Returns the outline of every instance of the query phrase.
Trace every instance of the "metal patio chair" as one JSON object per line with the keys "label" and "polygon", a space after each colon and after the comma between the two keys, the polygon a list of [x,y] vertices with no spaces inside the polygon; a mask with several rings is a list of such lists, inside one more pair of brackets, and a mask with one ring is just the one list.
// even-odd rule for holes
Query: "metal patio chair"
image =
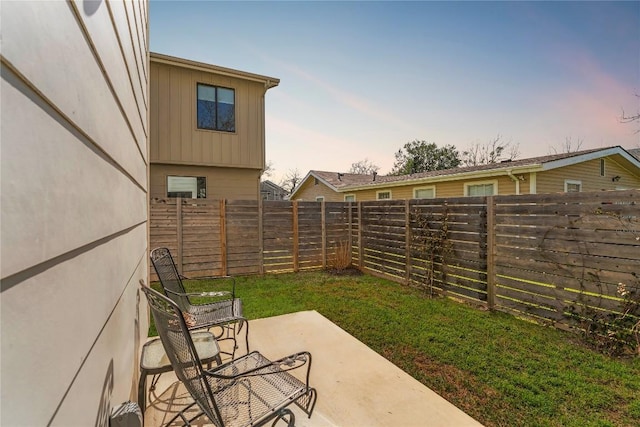
{"label": "metal patio chair", "polygon": [[[212,280],[232,280],[232,291],[220,291],[187,293],[182,282],[183,276],[179,274],[169,249],[162,247],[151,251],[150,258],[162,286],[165,295],[174,301],[184,313],[188,313],[190,318],[187,323],[190,329],[209,329],[214,328],[217,341],[232,340],[232,352],[222,351],[220,352],[228,355],[233,359],[238,346],[237,337],[245,326],[245,342],[247,354],[249,350],[249,334],[248,323],[243,316],[242,300],[235,297],[235,279],[229,276],[213,277]],[[204,304],[193,304],[191,297],[209,297],[212,301]]]}
{"label": "metal patio chair", "polygon": [[[295,426],[295,414],[288,408],[293,402],[298,406],[311,418],[317,397],[317,391],[309,386],[309,379],[311,364],[311,354],[307,352],[299,352],[275,361],[271,361],[256,351],[208,370],[204,370],[191,337],[185,319],[187,317],[173,301],[156,291],[142,284],[141,288],[147,297],[158,333],[178,379],[183,383],[195,402],[185,408],[167,423],[167,426],[180,418],[187,426],[204,413],[216,427],[235,426],[260,426],[272,421],[274,426],[279,420],[285,421],[289,427]],[[306,384],[287,372],[293,369],[301,368],[306,365]],[[192,416],[187,415],[187,411],[197,404],[202,412]]]}

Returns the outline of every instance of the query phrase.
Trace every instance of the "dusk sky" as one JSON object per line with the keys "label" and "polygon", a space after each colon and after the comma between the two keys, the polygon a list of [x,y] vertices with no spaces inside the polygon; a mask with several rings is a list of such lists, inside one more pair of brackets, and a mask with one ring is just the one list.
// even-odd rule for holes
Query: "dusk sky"
{"label": "dusk sky", "polygon": [[499,135],[519,146],[521,158],[550,154],[552,147],[559,148],[567,138],[582,142],[582,149],[620,145],[626,148],[640,148],[639,124],[620,123],[621,113],[637,114],[640,104],[640,54],[640,2],[235,2],[150,0],[150,51],[279,78],[281,85],[266,92],[266,157],[276,171],[269,179],[277,183],[288,172],[296,168],[303,177],[310,169],[347,172],[352,163],[368,158],[385,175],[393,167],[394,153],[406,143],[415,139],[454,145],[461,151],[475,143],[486,143]]}

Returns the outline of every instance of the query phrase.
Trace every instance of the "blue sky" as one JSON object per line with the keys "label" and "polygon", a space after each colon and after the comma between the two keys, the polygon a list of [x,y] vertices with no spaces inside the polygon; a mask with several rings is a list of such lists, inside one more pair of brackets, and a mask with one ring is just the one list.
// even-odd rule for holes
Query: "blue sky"
{"label": "blue sky", "polygon": [[618,121],[623,111],[636,114],[640,106],[640,70],[640,2],[235,2],[150,0],[150,43],[151,51],[279,78],[281,85],[266,92],[266,132],[267,158],[276,170],[271,179],[276,182],[290,170],[297,169],[303,176],[311,169],[346,172],[353,163],[367,158],[387,174],[392,168],[395,152],[412,139],[455,145],[461,151],[475,143],[484,143],[499,135],[519,146],[521,158],[549,154],[553,147],[559,148],[567,138],[582,142],[583,149],[616,145],[631,148],[640,147],[639,125],[623,124]]}

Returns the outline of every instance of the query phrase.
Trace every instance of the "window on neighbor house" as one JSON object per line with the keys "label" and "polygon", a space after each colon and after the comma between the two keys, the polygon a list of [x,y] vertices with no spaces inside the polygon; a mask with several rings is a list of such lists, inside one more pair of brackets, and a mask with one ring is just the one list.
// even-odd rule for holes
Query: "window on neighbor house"
{"label": "window on neighbor house", "polygon": [[316,199],[317,202],[321,202],[324,201],[324,196],[317,196]]}
{"label": "window on neighbor house", "polygon": [[465,194],[467,196],[489,196],[495,194],[495,187],[494,183],[479,183],[477,184],[465,184],[466,189]]}
{"label": "window on neighbor house", "polygon": [[415,199],[428,199],[435,198],[435,187],[426,187],[422,188],[415,188],[413,192],[414,198]]}
{"label": "window on neighbor house", "polygon": [[604,177],[605,175],[606,170],[605,169],[605,159],[600,159],[600,176]]}
{"label": "window on neighbor house", "polygon": [[565,188],[564,192],[581,192],[582,188],[582,186],[581,181],[577,180],[565,180],[564,186]]}
{"label": "window on neighbor house", "polygon": [[344,196],[344,201],[347,202],[354,202],[356,201],[356,197],[355,194],[349,194]]}
{"label": "window on neighbor house", "polygon": [[167,176],[167,197],[199,198],[206,198],[206,177],[193,177]]}
{"label": "window on neighbor house", "polygon": [[391,199],[391,191],[379,191],[381,192],[377,192],[377,200],[384,200]]}
{"label": "window on neighbor house", "polygon": [[198,129],[202,129],[222,131],[235,132],[235,93],[234,89],[225,88],[197,83],[197,125]]}

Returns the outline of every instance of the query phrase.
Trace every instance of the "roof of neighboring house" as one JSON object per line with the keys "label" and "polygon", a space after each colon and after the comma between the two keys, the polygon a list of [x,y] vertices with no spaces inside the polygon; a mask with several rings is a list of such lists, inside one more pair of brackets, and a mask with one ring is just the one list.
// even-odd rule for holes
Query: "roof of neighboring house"
{"label": "roof of neighboring house", "polygon": [[273,190],[271,191],[276,191],[282,193],[287,193],[287,190],[269,180],[265,180],[260,182],[261,189],[263,190],[266,188]]}
{"label": "roof of neighboring house", "polygon": [[219,66],[171,56],[152,52],[150,52],[150,58],[151,62],[163,63],[165,64],[178,66],[195,70],[202,71],[248,80],[264,83],[267,89],[275,87],[280,83],[280,79],[276,78],[228,68]]}
{"label": "roof of neighboring house", "polygon": [[639,160],[640,160],[640,148],[635,148],[633,149],[628,149],[627,151],[633,156]]}
{"label": "roof of neighboring house", "polygon": [[296,193],[302,186],[307,179],[313,176],[337,192],[341,192],[365,189],[373,187],[385,187],[443,181],[455,179],[466,179],[493,176],[501,172],[505,174],[512,173],[518,173],[539,172],[612,155],[618,155],[631,165],[640,169],[640,160],[618,145],[612,147],[584,150],[576,152],[556,154],[517,160],[505,161],[495,163],[433,171],[397,176],[367,175],[311,170],[294,191],[290,198],[294,198]]}

